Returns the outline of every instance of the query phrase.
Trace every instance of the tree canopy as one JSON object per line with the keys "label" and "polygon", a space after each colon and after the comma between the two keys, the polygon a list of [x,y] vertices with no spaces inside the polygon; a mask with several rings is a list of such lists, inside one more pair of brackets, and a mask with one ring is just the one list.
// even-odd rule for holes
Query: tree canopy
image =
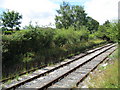
{"label": "tree canopy", "polygon": [[18,30],[19,30],[19,28],[21,23],[20,19],[22,19],[22,14],[21,16],[18,12],[12,11],[6,10],[8,11],[4,11],[0,18],[1,20],[2,31],[3,30],[13,30],[14,28]]}
{"label": "tree canopy", "polygon": [[98,22],[91,17],[87,16],[87,12],[86,14],[85,11],[83,7],[82,6],[74,5],[73,6],[68,3],[64,2],[62,3],[64,4],[60,5],[60,9],[58,10],[57,11],[58,15],[56,15],[55,19],[56,23],[55,21],[56,27],[56,28],[60,28],[59,29],[63,28],[67,29],[72,26],[73,27],[75,28],[73,29],[79,29],[83,26],[86,26],[88,29],[89,30],[92,32],[92,30],[97,30],[99,25],[99,22]]}

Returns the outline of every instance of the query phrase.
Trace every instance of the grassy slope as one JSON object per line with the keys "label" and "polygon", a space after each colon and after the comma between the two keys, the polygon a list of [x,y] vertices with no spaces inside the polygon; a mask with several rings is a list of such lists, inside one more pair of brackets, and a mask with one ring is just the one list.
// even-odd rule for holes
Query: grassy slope
{"label": "grassy slope", "polygon": [[98,67],[98,69],[93,77],[93,75],[90,76],[90,78],[89,82],[90,82],[88,86],[90,87],[88,88],[118,88],[119,87],[118,84],[118,59],[117,61],[118,54],[116,50],[109,58],[112,59],[112,63],[108,65],[107,66],[102,68],[103,67]]}

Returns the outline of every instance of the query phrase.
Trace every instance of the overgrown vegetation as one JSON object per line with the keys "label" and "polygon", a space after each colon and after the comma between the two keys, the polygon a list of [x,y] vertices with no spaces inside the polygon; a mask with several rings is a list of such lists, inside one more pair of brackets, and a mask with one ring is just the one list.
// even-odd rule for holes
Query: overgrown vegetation
{"label": "overgrown vegetation", "polygon": [[[3,35],[2,36],[2,44],[3,48],[2,57],[2,61],[3,77],[7,77],[11,75],[11,74],[15,74],[24,70],[25,69],[27,70],[35,67],[47,64],[58,62],[64,59],[73,55],[78,54],[88,49],[98,45],[104,44],[110,42],[117,42],[117,38],[118,36],[117,31],[118,31],[117,27],[117,23],[113,23],[109,22],[99,26],[98,22],[90,17],[85,15],[87,14],[85,12],[82,6],[69,6],[69,4],[65,3],[64,2],[57,14],[61,14],[61,16],[56,16],[55,21],[56,19],[56,28],[54,29],[49,27],[43,28],[44,27],[35,26],[35,27],[31,24],[25,27],[26,28],[19,31],[10,32],[12,31],[5,31]],[[67,14],[66,11],[71,13]],[[10,27],[13,28],[14,25]]]}
{"label": "overgrown vegetation", "polygon": [[100,68],[98,69],[103,71],[99,72],[100,71],[96,72],[94,76],[91,75],[90,79],[89,83],[90,82],[89,86],[88,84],[89,88],[120,88],[120,85],[118,83],[118,59],[117,61],[118,57],[118,51],[117,51],[108,58],[112,59],[112,64],[109,65],[105,67],[107,68],[102,68],[102,69]]}
{"label": "overgrown vegetation", "polygon": [[[12,73],[22,70],[23,68],[30,69],[31,67],[35,67],[46,64],[56,62],[63,59],[67,57],[81,52],[88,48],[90,48],[96,45],[102,44],[103,43],[107,43],[103,40],[98,39],[94,40],[89,40],[89,32],[86,30],[81,30],[75,31],[72,29],[71,28],[67,30],[62,29],[43,29],[35,28],[37,29],[27,30],[22,30],[11,35],[3,35],[3,59],[3,75],[9,72],[9,74]],[[14,62],[14,66],[13,64]]]}

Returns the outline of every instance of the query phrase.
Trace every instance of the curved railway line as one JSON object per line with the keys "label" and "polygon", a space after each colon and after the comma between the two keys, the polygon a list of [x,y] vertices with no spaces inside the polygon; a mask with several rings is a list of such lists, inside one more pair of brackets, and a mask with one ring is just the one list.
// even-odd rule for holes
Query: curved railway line
{"label": "curved railway line", "polygon": [[[27,70],[29,71],[21,72],[16,76],[16,75],[0,80],[0,82],[4,83],[8,81],[9,80],[15,79],[17,76],[21,76],[27,73],[30,73],[42,68],[47,67],[47,65],[44,65],[37,67],[33,69]],[[79,56],[81,57],[88,54],[93,53],[91,52],[86,52],[87,50],[83,51],[85,52],[87,53],[86,54]],[[101,48],[96,48],[96,49],[92,51],[94,51],[98,49],[102,48],[104,47],[99,47]],[[71,58],[72,57],[73,58],[73,56],[67,58]],[[59,62],[55,62],[55,63],[59,63],[60,61]],[[108,45],[109,45],[109,44],[108,43]],[[106,45],[105,44],[105,46],[106,46]],[[61,59],[61,61],[62,61],[62,60]],[[75,60],[73,60],[73,61],[74,61]]]}
{"label": "curved railway line", "polygon": [[108,44],[101,47],[97,48],[96,48],[92,50],[87,51],[86,53],[82,53],[71,58],[66,61],[60,63],[53,66],[47,67],[44,68],[34,72],[29,77],[27,76],[23,77],[22,79],[18,81],[14,81],[10,84],[6,84],[4,85],[5,89],[9,89],[24,88],[34,88],[44,90],[42,89],[57,88],[72,88],[73,86],[77,86],[88,74],[98,66],[101,62],[107,58],[107,56],[111,54],[116,48],[116,44]]}

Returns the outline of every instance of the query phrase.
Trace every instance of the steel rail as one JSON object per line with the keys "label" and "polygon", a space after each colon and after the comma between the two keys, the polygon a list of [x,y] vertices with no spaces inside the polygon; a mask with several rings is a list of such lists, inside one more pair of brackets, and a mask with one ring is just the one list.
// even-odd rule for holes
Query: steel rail
{"label": "steel rail", "polygon": [[[26,71],[21,73],[17,75],[18,76],[21,76],[27,73],[29,73],[42,68],[46,67],[48,65],[44,65],[39,67]],[[3,83],[9,81],[7,80],[12,80],[13,79],[17,76],[15,74],[15,76],[10,77],[0,80],[0,82],[2,82]],[[110,46],[112,44],[109,44],[105,45],[97,49],[95,47],[95,50],[93,52],[97,51],[98,50],[104,48],[102,47]],[[86,52],[86,55],[92,53],[92,52],[87,52],[86,50],[83,52]],[[80,58],[84,56],[83,54],[81,57],[80,55]],[[74,57],[73,55],[71,58]],[[70,58],[69,56],[68,58]],[[90,51],[90,50],[89,49],[89,51]],[[74,61],[74,60],[73,59],[73,61]],[[69,64],[69,63],[68,62],[68,64]]]}
{"label": "steel rail", "polygon": [[58,80],[63,78],[70,73],[74,71],[78,68],[82,66],[96,57],[101,54],[113,47],[115,46],[112,46],[107,49],[101,52],[88,60],[79,65],[72,69],[66,72],[53,80],[50,81],[44,84],[38,88],[36,89],[42,90],[46,89],[50,86],[58,81]]}
{"label": "steel rail", "polygon": [[[73,59],[70,61],[56,67],[54,67],[54,68],[47,71],[36,76],[31,78],[18,83],[10,87],[9,87],[5,89],[14,89],[20,86],[21,85],[22,85],[35,79],[40,77],[41,76],[47,75],[46,74],[51,72],[66,65],[71,63],[78,59],[79,59],[87,55],[99,50],[106,47],[110,46],[112,44],[107,44],[109,45],[105,45],[101,47],[100,47],[97,49],[95,49],[92,51],[89,50],[87,53],[84,54],[80,54],[82,55],[78,57]],[[68,73],[69,73],[75,70],[76,69],[73,70],[66,73]],[[44,88],[43,86],[42,89]],[[64,74],[66,75],[68,74]],[[91,57],[91,59],[92,59],[92,58]],[[82,65],[82,64],[81,63],[81,65]],[[77,70],[77,67],[76,68]],[[60,77],[59,76],[59,78],[60,78]],[[55,79],[55,81],[56,81],[56,80]],[[51,82],[50,81],[50,83],[51,83]]]}

